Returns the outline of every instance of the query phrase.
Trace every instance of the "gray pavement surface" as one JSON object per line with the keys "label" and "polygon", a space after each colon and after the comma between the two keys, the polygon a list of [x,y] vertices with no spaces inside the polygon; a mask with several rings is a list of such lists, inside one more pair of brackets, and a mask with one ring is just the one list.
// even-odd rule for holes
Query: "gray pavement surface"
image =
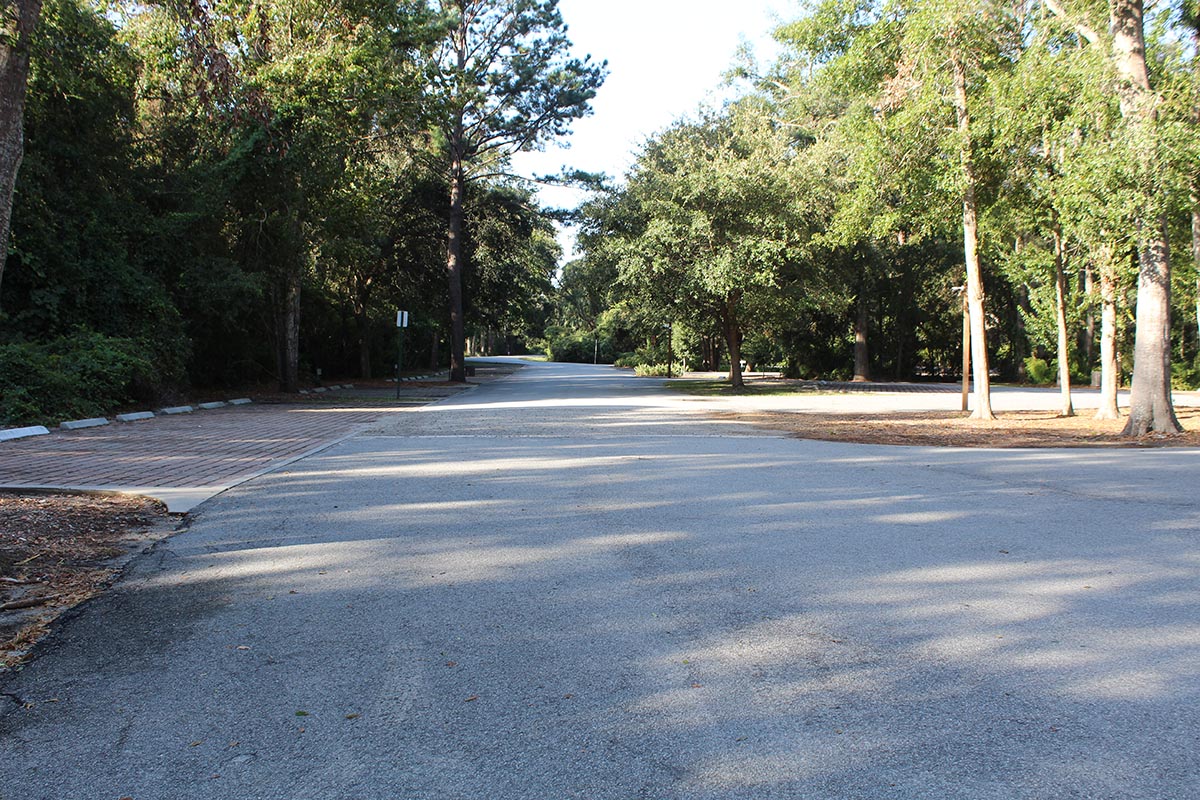
{"label": "gray pavement surface", "polygon": [[112,592],[70,616],[23,671],[0,681],[0,799],[120,798],[372,799],[1029,798],[1193,798],[1200,796],[1200,506],[1194,489],[1200,452],[1184,450],[988,451],[859,446],[797,440],[710,420],[651,381],[602,367],[534,364],[509,379],[377,424],[364,434],[227,492],[202,506],[188,529],[140,560]]}

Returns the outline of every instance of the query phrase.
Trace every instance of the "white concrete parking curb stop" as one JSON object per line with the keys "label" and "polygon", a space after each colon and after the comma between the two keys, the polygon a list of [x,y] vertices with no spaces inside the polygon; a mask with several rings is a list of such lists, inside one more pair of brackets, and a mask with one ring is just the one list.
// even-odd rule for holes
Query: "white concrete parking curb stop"
{"label": "white concrete parking curb stop", "polygon": [[[253,402],[251,398],[237,398],[226,401],[218,401],[201,403],[196,406],[179,406],[160,409],[158,414],[171,415],[193,413],[195,409],[215,409],[231,406],[249,405]],[[47,435],[51,432],[46,426],[29,426],[17,428],[0,429],[0,442],[21,439],[33,436]],[[89,418],[87,419],[64,421],[58,425],[58,430],[70,431],[110,425],[110,420],[106,418]],[[115,415],[115,421],[129,423],[156,418],[156,413],[151,411],[140,411]]]}
{"label": "white concrete parking curb stop", "polygon": [[85,419],[60,422],[59,428],[63,430],[75,430],[103,426],[109,424],[109,420],[105,418],[90,418]]}
{"label": "white concrete parking curb stop", "polygon": [[0,430],[0,441],[11,440],[41,435],[48,435],[50,431],[44,426],[30,426],[28,427],[16,428]]}

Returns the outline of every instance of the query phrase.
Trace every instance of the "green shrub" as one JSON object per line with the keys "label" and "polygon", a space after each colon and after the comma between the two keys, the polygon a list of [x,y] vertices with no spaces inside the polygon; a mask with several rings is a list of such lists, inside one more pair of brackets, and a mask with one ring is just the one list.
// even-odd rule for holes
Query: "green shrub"
{"label": "green shrub", "polygon": [[762,370],[772,366],[778,366],[784,362],[784,355],[781,349],[776,343],[759,333],[751,333],[743,342],[741,352],[742,359],[749,365],[753,365],[756,370]]}
{"label": "green shrub", "polygon": [[0,398],[0,425],[51,424],[67,419],[108,415],[114,408],[135,400],[150,400],[158,387],[154,366],[143,353],[144,347],[136,341],[83,331],[42,344],[18,343],[0,345],[0,384],[6,388]]}
{"label": "green shrub", "polygon": [[[590,332],[560,332],[550,338],[546,348],[547,356],[552,362],[591,363],[597,358],[597,344]],[[611,342],[601,334],[598,344],[598,363],[612,363]]]}
{"label": "green shrub", "polygon": [[[668,373],[668,367],[666,363],[660,364],[639,364],[635,366],[635,374],[639,376],[650,377],[666,377]],[[678,374],[678,370],[674,370],[674,374]]]}
{"label": "green shrub", "polygon": [[1055,380],[1057,367],[1043,359],[1032,356],[1025,359],[1025,367],[1028,380],[1033,383],[1041,385],[1051,383]]}
{"label": "green shrub", "polygon": [[637,353],[627,352],[619,355],[614,361],[614,366],[622,368],[636,368],[641,361]]}

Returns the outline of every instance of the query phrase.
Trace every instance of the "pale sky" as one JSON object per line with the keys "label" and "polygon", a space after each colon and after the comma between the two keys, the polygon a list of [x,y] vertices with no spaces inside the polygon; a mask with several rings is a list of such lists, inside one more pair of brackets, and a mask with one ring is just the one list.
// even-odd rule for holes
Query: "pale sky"
{"label": "pale sky", "polygon": [[[692,113],[706,100],[720,99],[722,75],[734,61],[740,42],[749,41],[760,61],[768,61],[775,51],[769,34],[778,23],[796,17],[800,5],[792,0],[587,0],[560,0],[559,6],[577,55],[590,54],[594,60],[608,60],[610,74],[593,102],[593,115],[574,123],[568,149],[551,148],[544,152],[519,154],[514,162],[517,172],[527,175],[556,173],[564,166],[621,178],[642,141],[680,117]],[[544,188],[538,194],[545,205],[574,206],[581,194],[569,190]],[[569,260],[572,235],[565,231],[559,236]]]}

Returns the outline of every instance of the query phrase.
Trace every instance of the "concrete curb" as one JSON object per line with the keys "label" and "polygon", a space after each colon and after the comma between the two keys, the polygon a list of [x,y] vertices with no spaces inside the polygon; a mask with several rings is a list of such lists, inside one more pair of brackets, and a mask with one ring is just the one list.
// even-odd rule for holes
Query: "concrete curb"
{"label": "concrete curb", "polygon": [[81,420],[65,421],[58,426],[61,430],[75,430],[103,426],[109,424],[109,420],[105,418],[90,418]]}
{"label": "concrete curb", "polygon": [[[441,377],[441,373],[429,374],[403,377],[399,379],[399,382],[420,381],[425,381],[433,379],[437,379]],[[387,378],[386,381],[396,383],[398,379],[394,378]]]}
{"label": "concrete curb", "polygon": [[[197,409],[211,410],[232,406],[248,405],[253,403],[252,398],[238,398],[230,400],[201,403],[196,406],[181,406],[162,408],[158,412],[148,411],[129,412],[115,415],[115,422],[129,423],[157,418],[157,414],[172,415],[191,413]],[[19,428],[0,429],[0,442],[50,434],[51,430],[44,426],[31,426]],[[71,431],[104,426],[110,424],[110,420],[106,418],[89,418],[87,419],[63,421],[58,425],[56,430]]]}
{"label": "concrete curb", "polygon": [[32,436],[47,435],[51,432],[44,426],[28,426],[30,427],[15,428],[0,430],[0,441],[14,440]]}
{"label": "concrete curb", "polygon": [[189,413],[193,413],[194,409],[193,406],[188,405],[186,406],[182,406],[168,407],[160,409],[158,413],[166,415],[173,415]]}

